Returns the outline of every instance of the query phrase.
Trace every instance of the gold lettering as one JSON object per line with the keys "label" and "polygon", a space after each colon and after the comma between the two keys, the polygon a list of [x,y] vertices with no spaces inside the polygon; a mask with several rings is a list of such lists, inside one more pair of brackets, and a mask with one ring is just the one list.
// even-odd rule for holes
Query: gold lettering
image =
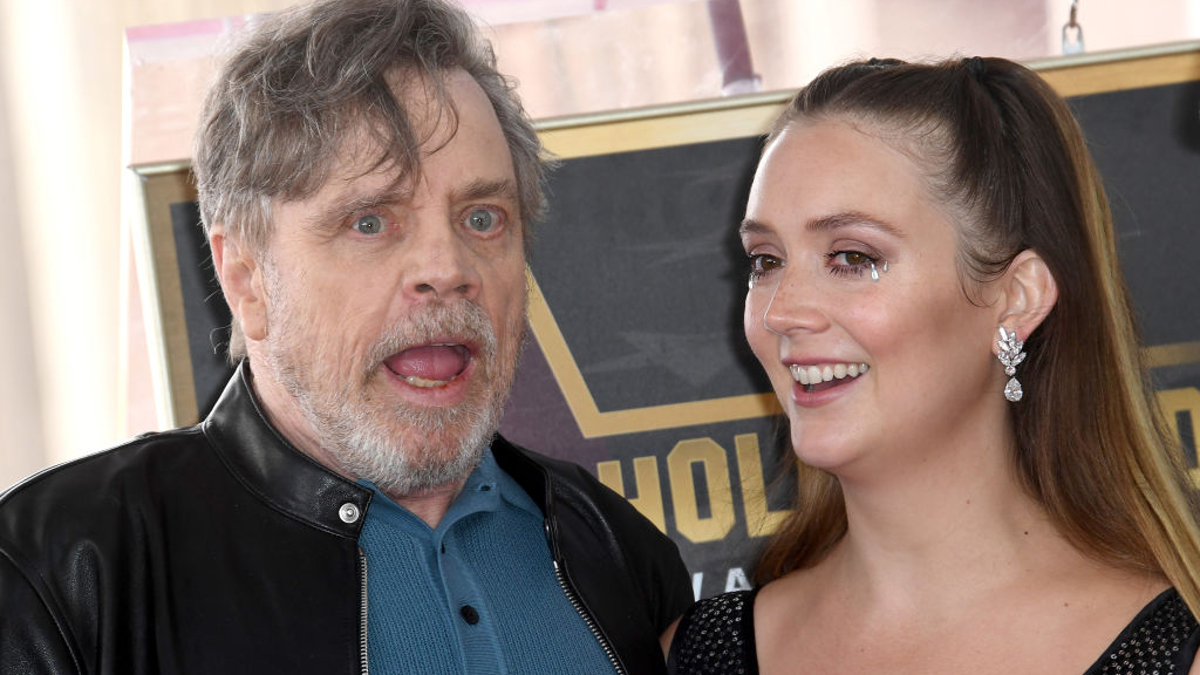
{"label": "gold lettering", "polygon": [[[731,530],[735,521],[727,456],[725,450],[713,440],[706,438],[679,441],[668,455],[667,460],[674,510],[676,527],[681,534],[694,543],[714,541],[724,538]],[[699,513],[699,499],[691,467],[697,463],[702,465],[706,479],[711,515],[702,518]]]}
{"label": "gold lettering", "polygon": [[629,498],[625,491],[620,462],[616,460],[597,463],[597,474],[601,482],[623,496],[644,516],[656,525],[661,531],[666,532],[664,505],[656,456],[634,457],[633,462],[637,498]]}
{"label": "gold lettering", "polygon": [[791,511],[786,509],[773,511],[766,505],[766,494],[760,449],[757,434],[750,433],[737,435],[735,439],[741,483],[743,503],[749,537],[761,537],[773,534]]}
{"label": "gold lettering", "polygon": [[[1157,392],[1159,403],[1174,433],[1177,442],[1182,447],[1183,442],[1178,420],[1179,414],[1185,414],[1190,418],[1194,444],[1196,440],[1197,424],[1200,419],[1200,390],[1194,387],[1177,388]],[[1200,468],[1193,466],[1188,466],[1188,471],[1194,485],[1200,486]]]}

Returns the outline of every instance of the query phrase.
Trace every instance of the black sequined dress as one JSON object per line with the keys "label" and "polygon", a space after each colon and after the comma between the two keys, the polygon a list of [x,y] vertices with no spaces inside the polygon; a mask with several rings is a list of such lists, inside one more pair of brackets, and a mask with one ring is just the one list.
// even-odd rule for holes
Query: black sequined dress
{"label": "black sequined dress", "polygon": [[[668,669],[672,675],[758,675],[753,626],[753,606],[756,590],[720,594],[697,603],[681,619],[670,650]],[[1200,627],[1176,591],[1169,588],[1147,604],[1084,675],[1163,675],[1187,673],[1200,645]]]}

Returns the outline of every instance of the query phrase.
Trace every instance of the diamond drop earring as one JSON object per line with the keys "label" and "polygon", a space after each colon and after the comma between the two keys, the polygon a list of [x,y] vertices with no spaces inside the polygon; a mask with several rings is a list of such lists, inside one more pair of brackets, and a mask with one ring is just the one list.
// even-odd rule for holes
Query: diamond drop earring
{"label": "diamond drop earring", "polygon": [[1026,353],[1022,351],[1024,342],[1017,339],[1017,332],[1007,332],[1005,327],[999,326],[999,337],[997,341],[998,353],[997,357],[1005,367],[1005,372],[1010,378],[1005,387],[1004,392],[1005,398],[1011,402],[1016,402],[1021,400],[1023,396],[1022,384],[1015,378],[1016,368],[1026,357]]}

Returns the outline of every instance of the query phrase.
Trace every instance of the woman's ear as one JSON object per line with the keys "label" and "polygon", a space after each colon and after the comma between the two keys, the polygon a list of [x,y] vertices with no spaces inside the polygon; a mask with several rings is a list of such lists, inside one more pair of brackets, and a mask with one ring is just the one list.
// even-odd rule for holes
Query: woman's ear
{"label": "woman's ear", "polygon": [[1002,296],[999,304],[1000,314],[997,324],[1015,332],[1024,341],[1043,321],[1055,305],[1058,295],[1057,284],[1048,266],[1038,253],[1031,249],[1026,249],[1016,256],[999,281]]}
{"label": "woman's ear", "polygon": [[262,270],[255,256],[233,236],[228,235],[220,225],[214,225],[208,237],[215,267],[226,301],[248,340],[263,340],[267,335],[268,330],[267,313],[267,300],[263,288]]}

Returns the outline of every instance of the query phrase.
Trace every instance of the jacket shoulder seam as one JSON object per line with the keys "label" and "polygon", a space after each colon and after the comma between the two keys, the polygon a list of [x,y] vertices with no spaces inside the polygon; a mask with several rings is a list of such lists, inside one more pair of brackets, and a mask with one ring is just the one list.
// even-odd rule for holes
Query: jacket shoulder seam
{"label": "jacket shoulder seam", "polygon": [[[69,654],[76,673],[83,673],[80,657],[60,612],[57,603],[48,601],[46,592],[42,584],[35,582],[36,577],[31,577],[24,567],[16,558],[15,553],[0,545],[0,556],[7,560],[19,576],[35,595],[54,624],[57,635],[65,650]],[[36,579],[42,581],[39,574]]]}
{"label": "jacket shoulder seam", "polygon": [[33,473],[0,492],[0,508],[20,493],[71,468],[84,465],[94,461],[100,461],[109,456],[126,450],[135,451],[148,442],[161,442],[169,436],[193,436],[202,434],[199,425],[159,432],[150,432],[125,441],[119,444],[70,460],[51,465]]}

